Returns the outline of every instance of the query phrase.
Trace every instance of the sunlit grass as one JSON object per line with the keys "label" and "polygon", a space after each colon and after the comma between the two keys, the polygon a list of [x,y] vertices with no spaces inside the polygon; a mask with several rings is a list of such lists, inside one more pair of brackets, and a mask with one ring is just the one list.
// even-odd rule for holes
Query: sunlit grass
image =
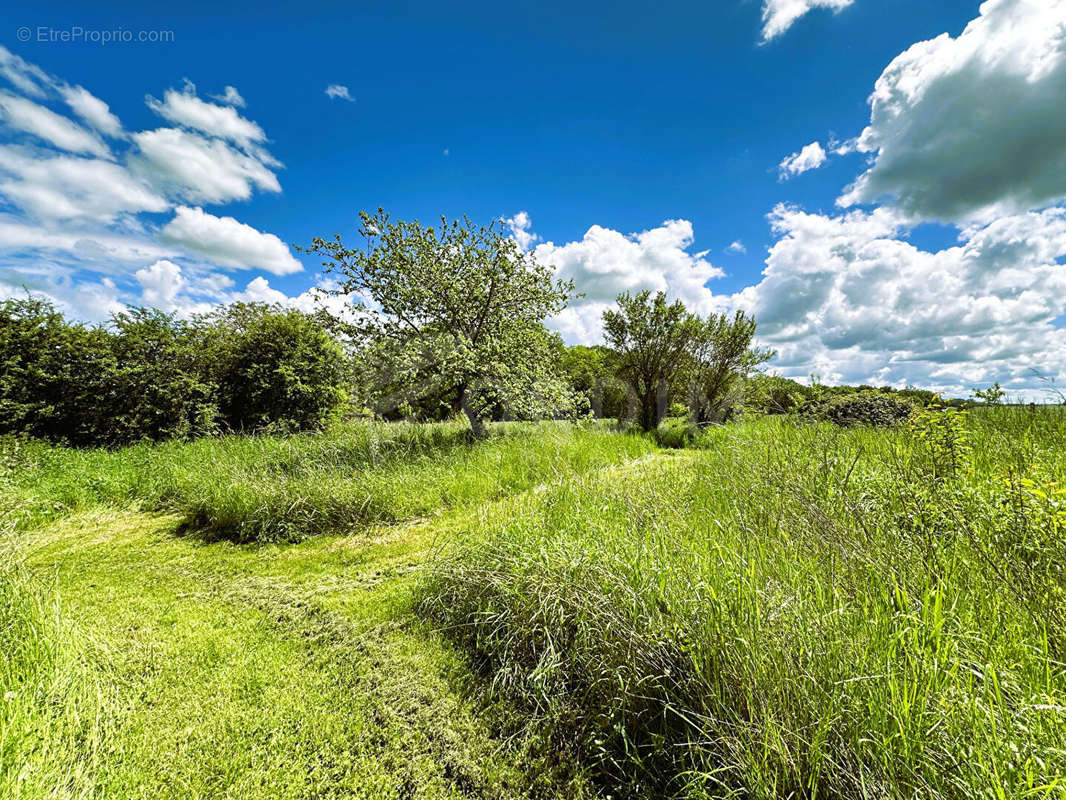
{"label": "sunlit grass", "polygon": [[975,412],[967,419],[933,416],[905,430],[844,429],[766,418],[707,432],[699,450],[611,469],[520,498],[448,543],[423,587],[422,611],[446,627],[484,664],[498,690],[574,736],[607,781],[639,796],[989,798],[1062,796],[1066,771],[1065,515],[1060,512],[1060,480],[1066,476],[1066,420],[1058,411],[1005,409]]}
{"label": "sunlit grass", "polygon": [[74,450],[7,439],[2,443],[12,486],[23,509],[19,524],[25,528],[72,512],[101,507],[130,508],[181,513],[188,528],[208,538],[227,538],[239,541],[295,541],[309,535],[357,529],[374,523],[400,520],[466,504],[482,502],[652,449],[652,444],[640,437],[614,434],[602,429],[558,424],[499,424],[487,440],[470,443],[466,427],[451,423],[428,425],[353,423],[322,433],[293,436],[235,436],[106,450]]}

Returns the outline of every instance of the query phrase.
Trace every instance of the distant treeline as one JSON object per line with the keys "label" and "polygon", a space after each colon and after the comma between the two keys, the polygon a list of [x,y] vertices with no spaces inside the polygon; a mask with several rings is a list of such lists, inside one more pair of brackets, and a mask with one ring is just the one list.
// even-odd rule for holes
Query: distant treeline
{"label": "distant treeline", "polygon": [[[462,413],[463,385],[419,373],[378,343],[335,336],[327,320],[295,310],[260,304],[236,304],[185,320],[154,309],[129,309],[99,327],[71,322],[45,300],[30,298],[0,302],[0,433],[22,434],[77,446],[119,446],[143,440],[185,439],[227,432],[299,431],[317,429],[343,414],[388,419],[443,420]],[[769,354],[750,348],[755,324],[743,315],[689,318],[689,335],[670,369],[642,376],[641,363],[664,364],[663,343],[682,341],[661,326],[640,332],[638,347],[619,339],[616,346],[565,346],[560,338],[543,331],[536,379],[511,396],[541,393],[538,402],[485,404],[485,419],[610,418],[655,430],[666,416],[691,422],[722,422],[742,411],[773,414],[798,413],[846,422],[853,417],[891,419],[912,406],[940,402],[932,392],[916,389],[809,385],[754,370]],[[630,322],[663,307],[661,297],[621,297],[619,309],[627,309]]]}
{"label": "distant treeline", "polygon": [[92,327],[68,321],[46,301],[31,298],[0,302],[0,433],[18,433],[78,446],[92,445],[115,446],[137,441],[195,437],[226,431],[297,430],[320,427],[347,399],[347,361],[342,349],[312,315],[265,305],[237,304],[186,320],[155,310],[134,308],[114,316],[107,325]]}
{"label": "distant treeline", "polygon": [[604,417],[633,422],[646,431],[658,431],[665,418],[686,437],[698,426],[726,421],[742,409],[768,413],[805,413],[839,422],[892,423],[935,397],[923,391],[805,385],[758,371],[775,354],[755,344],[756,321],[742,312],[699,315],[660,293],[621,294],[603,314],[604,346],[568,347],[543,324],[566,308],[576,290],[493,224],[479,227],[466,218],[433,226],[393,220],[381,208],[376,215],[360,213],[362,245],[348,249],[339,237],[314,239],[307,252],[323,258],[326,275],[350,313],[313,315],[273,305],[236,304],[185,320],[153,309],[128,309],[99,327],[68,322],[48,301],[32,298],[0,302],[0,433],[23,434],[73,445],[117,446],[137,441],[189,438],[223,432],[295,431],[319,428],[341,412],[387,419],[438,420],[465,414],[475,438],[484,435],[486,421]]}

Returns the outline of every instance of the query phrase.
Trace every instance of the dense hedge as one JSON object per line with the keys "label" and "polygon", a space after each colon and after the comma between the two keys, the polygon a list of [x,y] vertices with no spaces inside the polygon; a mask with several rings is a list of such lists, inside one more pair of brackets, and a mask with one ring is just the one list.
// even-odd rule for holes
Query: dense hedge
{"label": "dense hedge", "polygon": [[800,413],[813,418],[829,421],[844,427],[855,425],[893,426],[909,418],[916,408],[914,401],[899,394],[868,390],[845,394],[833,395],[809,402],[800,408]]}
{"label": "dense hedge", "polygon": [[94,327],[68,322],[49,302],[32,298],[0,302],[0,433],[18,433],[73,445],[121,445],[144,440],[190,438],[227,430],[300,430],[320,427],[345,401],[345,354],[313,317],[300,312],[261,304],[239,304],[186,321],[153,309],[132,309],[114,316],[107,326]]}

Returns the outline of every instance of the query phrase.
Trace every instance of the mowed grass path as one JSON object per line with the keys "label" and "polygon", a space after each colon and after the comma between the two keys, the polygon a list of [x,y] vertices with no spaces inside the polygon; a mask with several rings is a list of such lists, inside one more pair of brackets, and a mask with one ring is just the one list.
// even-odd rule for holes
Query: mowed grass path
{"label": "mowed grass path", "polygon": [[[652,449],[645,441],[601,432],[565,433],[548,430],[525,437],[510,457],[499,454],[500,443],[479,444],[506,468],[481,474],[476,485],[441,514],[402,522],[361,526],[348,535],[319,535],[299,543],[244,545],[184,534],[186,514],[157,514],[100,507],[80,510],[22,534],[24,562],[43,601],[44,648],[54,663],[34,681],[0,680],[17,689],[0,714],[0,795],[6,797],[211,798],[495,798],[588,796],[588,786],[571,759],[557,760],[515,709],[491,699],[463,654],[413,612],[418,568],[451,531],[468,530],[487,509],[577,474],[642,457]],[[537,445],[557,444],[554,457],[529,455]],[[433,481],[441,468],[430,464]],[[478,460],[467,452],[462,463]]]}

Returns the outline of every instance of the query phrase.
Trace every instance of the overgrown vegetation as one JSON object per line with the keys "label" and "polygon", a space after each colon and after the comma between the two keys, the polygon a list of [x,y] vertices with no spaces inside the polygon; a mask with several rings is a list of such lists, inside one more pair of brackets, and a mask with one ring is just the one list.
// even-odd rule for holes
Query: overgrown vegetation
{"label": "overgrown vegetation", "polygon": [[424,587],[423,610],[478,656],[499,689],[579,740],[605,780],[636,796],[1014,797],[1058,795],[1066,769],[1064,637],[1066,522],[1059,479],[1066,465],[1066,427],[1056,413],[1006,409],[966,418],[955,411],[926,412],[897,430],[808,425],[770,416],[704,434],[703,450],[574,481],[515,503],[446,547]]}
{"label": "overgrown vegetation", "polygon": [[847,394],[836,394],[809,401],[799,408],[799,412],[808,417],[831,422],[844,427],[855,425],[892,426],[900,424],[909,418],[915,410],[916,406],[913,402],[894,393],[888,393],[866,390]]}
{"label": "overgrown vegetation", "polygon": [[253,304],[239,304],[188,321],[149,309],[132,309],[114,316],[108,326],[90,328],[67,320],[46,301],[32,298],[0,302],[0,433],[17,433],[77,446],[117,446],[145,440],[187,439],[223,431],[300,430],[321,428],[337,411],[347,396],[344,352],[315,319],[298,311]]}
{"label": "overgrown vegetation", "polygon": [[759,371],[773,353],[755,345],[756,321],[742,313],[699,316],[662,294],[623,295],[603,316],[607,345],[566,347],[543,323],[565,306],[573,289],[491,224],[395,222],[383,212],[361,215],[365,250],[317,238],[309,250],[326,258],[336,294],[354,303],[340,318],[243,303],[189,319],[133,308],[97,328],[72,323],[35,298],[0,304],[0,795],[4,797],[569,797],[920,798],[1043,798],[1066,794],[1066,417],[1060,409],[1004,407],[1000,384],[976,391],[977,407],[923,390],[807,384]]}
{"label": "overgrown vegetation", "polygon": [[0,439],[0,454],[11,466],[12,487],[23,508],[22,527],[93,508],[132,508],[181,514],[186,528],[210,539],[225,538],[243,542],[295,541],[310,535],[357,530],[371,524],[407,519],[450,507],[484,502],[547,480],[581,472],[593,465],[648,452],[653,446],[644,438],[614,434],[591,426],[507,424],[498,426],[490,437],[471,444],[469,429],[461,423],[401,424],[358,422],[335,427],[324,433],[296,435],[227,436],[184,443],[143,444],[119,450],[74,450],[10,438]]}

